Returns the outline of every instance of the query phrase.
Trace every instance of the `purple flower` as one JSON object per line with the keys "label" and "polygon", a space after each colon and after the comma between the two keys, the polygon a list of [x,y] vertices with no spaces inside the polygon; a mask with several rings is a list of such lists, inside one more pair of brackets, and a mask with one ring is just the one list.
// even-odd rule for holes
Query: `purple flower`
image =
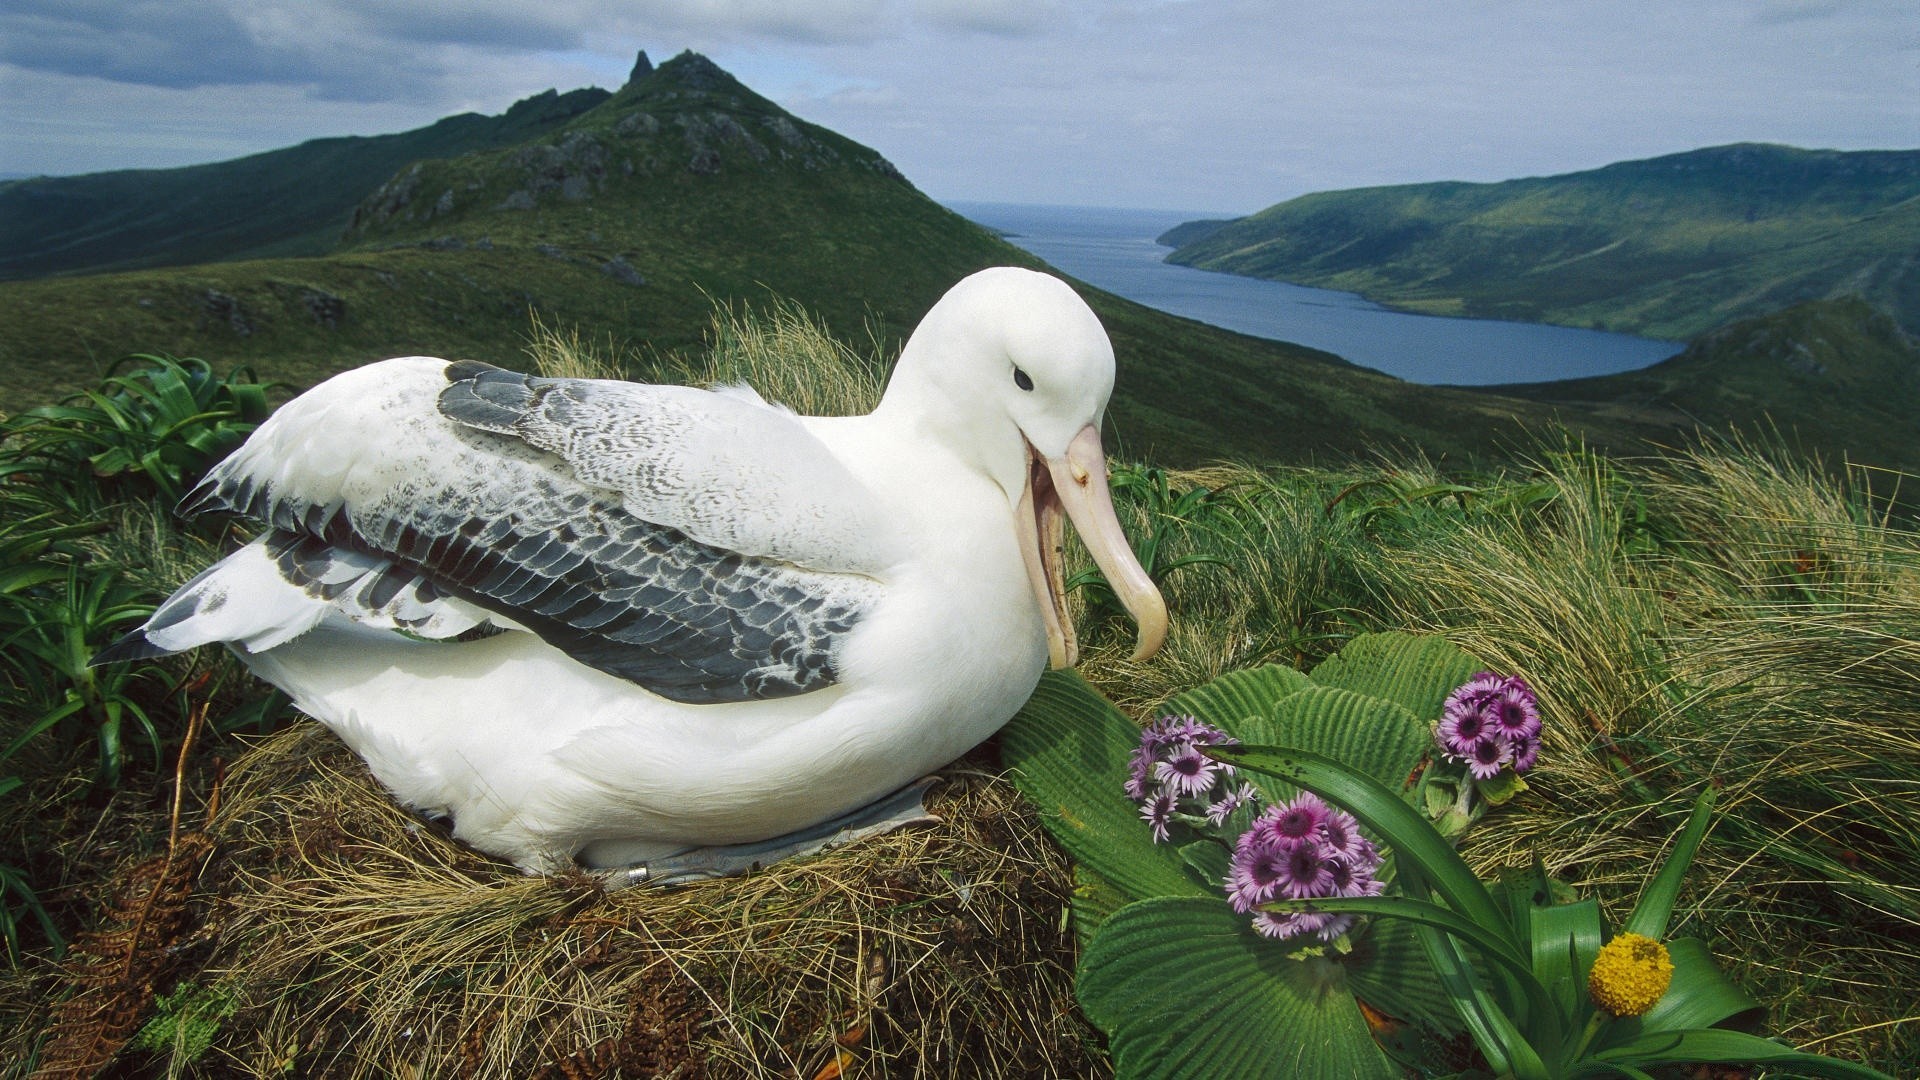
{"label": "purple flower", "polygon": [[1262,911],[1259,906],[1276,900],[1378,895],[1383,887],[1375,875],[1382,859],[1377,848],[1359,832],[1357,821],[1348,813],[1331,807],[1311,793],[1303,792],[1287,803],[1269,808],[1239,837],[1225,882],[1227,898],[1234,911],[1251,914],[1253,929],[1263,936],[1284,939],[1311,933],[1330,941],[1351,929],[1353,918],[1311,911],[1281,913]]}
{"label": "purple flower", "polygon": [[1320,798],[1309,792],[1304,792],[1286,804],[1268,809],[1255,823],[1254,828],[1263,829],[1277,842],[1289,846],[1312,845],[1320,839],[1330,810]]}
{"label": "purple flower", "polygon": [[1333,878],[1326,859],[1322,857],[1316,844],[1307,843],[1292,846],[1286,853],[1285,872],[1279,886],[1280,893],[1288,899],[1303,899],[1331,895]]}
{"label": "purple flower", "polygon": [[1528,771],[1538,760],[1541,723],[1536,695],[1520,676],[1504,677],[1491,672],[1480,672],[1450,693],[1434,733],[1437,746],[1447,760],[1466,764],[1471,774],[1478,779],[1493,779],[1503,767],[1510,766],[1517,772]]}
{"label": "purple flower", "polygon": [[1525,682],[1517,677],[1509,680],[1490,701],[1488,710],[1492,715],[1494,729],[1511,739],[1532,738],[1539,734],[1542,726],[1538,711],[1537,699]]}
{"label": "purple flower", "polygon": [[1323,857],[1351,862],[1361,857],[1365,841],[1359,831],[1358,824],[1351,814],[1337,809],[1330,811],[1322,826],[1320,841]]}
{"label": "purple flower", "polygon": [[1167,842],[1169,836],[1168,830],[1176,807],[1176,799],[1173,793],[1164,791],[1149,798],[1141,808],[1141,816],[1151,827],[1154,843]]}
{"label": "purple flower", "polygon": [[1513,758],[1511,764],[1516,773],[1529,771],[1537,762],[1540,750],[1540,743],[1538,737],[1523,737],[1510,740]]}
{"label": "purple flower", "polygon": [[1249,784],[1244,783],[1207,807],[1206,817],[1209,823],[1215,826],[1220,826],[1239,808],[1257,800],[1257,791]]}
{"label": "purple flower", "polygon": [[1256,829],[1248,829],[1238,840],[1225,884],[1229,902],[1236,912],[1244,913],[1252,910],[1257,905],[1274,899],[1287,872],[1287,851]]}
{"label": "purple flower", "polygon": [[1172,745],[1167,757],[1155,764],[1154,779],[1170,791],[1181,796],[1199,796],[1211,791],[1217,775],[1223,766],[1208,757],[1192,742]]}
{"label": "purple flower", "polygon": [[1464,756],[1470,772],[1476,779],[1487,780],[1497,776],[1501,769],[1513,761],[1513,749],[1508,740],[1496,734],[1489,734],[1473,744]]}
{"label": "purple flower", "polygon": [[1235,775],[1233,769],[1206,756],[1201,747],[1235,743],[1226,733],[1187,716],[1166,716],[1147,727],[1129,761],[1129,775],[1122,788],[1128,798],[1142,804],[1141,816],[1153,827],[1155,842],[1167,841],[1172,823],[1177,820],[1196,822],[1203,817],[1217,825],[1254,792],[1244,784],[1216,799],[1216,789]]}
{"label": "purple flower", "polygon": [[1482,703],[1477,702],[1470,705],[1450,700],[1437,727],[1436,736],[1439,745],[1448,752],[1457,755],[1464,755],[1469,747],[1489,729],[1489,721]]}

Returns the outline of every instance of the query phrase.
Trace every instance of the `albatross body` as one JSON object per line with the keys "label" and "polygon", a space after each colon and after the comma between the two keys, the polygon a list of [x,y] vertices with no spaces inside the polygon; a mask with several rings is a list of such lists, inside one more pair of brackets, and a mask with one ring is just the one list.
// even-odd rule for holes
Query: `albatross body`
{"label": "albatross body", "polygon": [[1068,514],[1141,626],[1140,653],[1151,653],[1165,632],[1165,607],[1122,537],[1108,500],[1098,430],[1113,380],[1113,351],[1095,316],[1062,281],[1029,271],[1000,267],[964,279],[929,312],[903,351],[879,408],[865,417],[801,418],[746,391],[529,377],[480,364],[414,356],[338,375],[284,406],[190,496],[184,507],[244,512],[268,525],[260,538],[187,583],[101,662],[226,642],[260,675],[341,736],[404,804],[452,818],[455,836],[536,873],[572,865],[627,866],[691,848],[765,841],[857,809],[954,759],[995,731],[1026,700],[1044,666],[1072,664],[1074,647],[1060,590],[1060,512]]}

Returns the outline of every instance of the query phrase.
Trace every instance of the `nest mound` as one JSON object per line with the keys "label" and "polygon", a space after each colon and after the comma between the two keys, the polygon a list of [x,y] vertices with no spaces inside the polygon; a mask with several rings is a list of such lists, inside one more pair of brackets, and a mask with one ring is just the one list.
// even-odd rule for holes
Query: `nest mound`
{"label": "nest mound", "polygon": [[[1104,1070],[1072,997],[1073,940],[1065,924],[1073,874],[1017,793],[978,760],[948,768],[927,802],[942,824],[899,832],[739,878],[668,889],[605,891],[594,876],[530,877],[465,849],[392,802],[354,755],[316,724],[301,724],[266,740],[233,764],[187,906],[191,911],[172,941],[147,943],[176,958],[156,988],[212,988],[230,1005],[194,1072],[203,1075],[587,1077],[1075,1076]],[[59,1030],[60,1016],[40,1013],[23,1028]],[[63,993],[38,979],[42,1001]]]}

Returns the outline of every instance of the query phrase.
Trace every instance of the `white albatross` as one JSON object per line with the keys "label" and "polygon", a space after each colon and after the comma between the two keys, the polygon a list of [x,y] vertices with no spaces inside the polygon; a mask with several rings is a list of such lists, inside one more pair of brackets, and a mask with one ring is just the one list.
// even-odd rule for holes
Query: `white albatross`
{"label": "white albatross", "polygon": [[405,805],[452,819],[454,836],[530,871],[639,865],[690,849],[768,841],[860,808],[955,759],[996,731],[1028,698],[1043,668],[1076,659],[1059,570],[1062,509],[1141,628],[1136,654],[1154,653],[1166,632],[1166,606],[1128,547],[1108,499],[1099,430],[1114,378],[1113,347],[1095,315],[1063,281],[1033,271],[997,267],[965,278],[929,311],[903,350],[878,408],[863,417],[801,417],[743,390],[530,377],[471,361],[396,358],[337,375],[279,409],[183,503],[183,509],[242,512],[266,524],[258,539],[192,579],[96,663],[227,642],[253,670],[338,734]]}

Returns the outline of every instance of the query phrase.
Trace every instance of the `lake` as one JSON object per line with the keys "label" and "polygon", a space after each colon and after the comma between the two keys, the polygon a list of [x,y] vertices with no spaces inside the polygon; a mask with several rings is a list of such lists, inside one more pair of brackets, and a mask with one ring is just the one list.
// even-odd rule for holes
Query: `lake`
{"label": "lake", "polygon": [[1148,306],[1238,332],[1310,346],[1409,381],[1426,384],[1477,385],[1555,380],[1637,370],[1676,354],[1684,343],[1540,324],[1426,316],[1390,310],[1355,295],[1178,266],[1162,261],[1169,251],[1154,238],[1182,221],[1227,216],[1188,212],[956,202],[949,207],[976,222],[1007,235],[1007,239],[1068,274],[1100,288]]}

